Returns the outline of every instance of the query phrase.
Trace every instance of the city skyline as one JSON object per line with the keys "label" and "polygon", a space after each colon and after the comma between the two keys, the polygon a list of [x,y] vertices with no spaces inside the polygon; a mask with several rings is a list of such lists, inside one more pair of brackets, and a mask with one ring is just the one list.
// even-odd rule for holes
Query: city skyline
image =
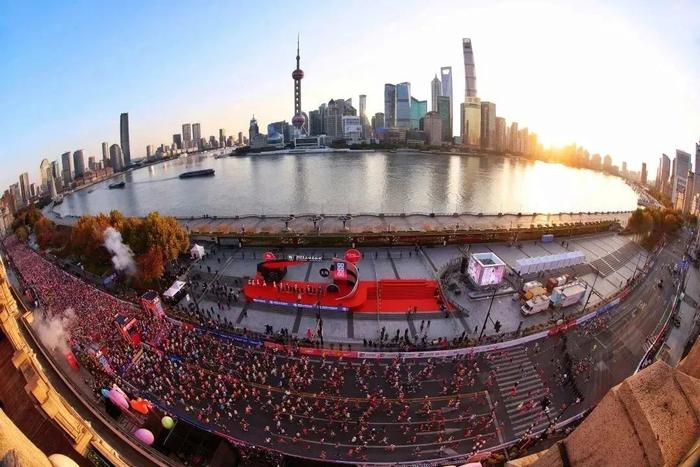
{"label": "city skyline", "polygon": [[[145,156],[146,145],[168,142],[184,122],[201,122],[202,136],[216,135],[220,127],[233,134],[247,128],[253,112],[262,124],[290,118],[292,84],[289,79],[298,28],[303,41],[305,80],[303,111],[308,112],[337,95],[358,99],[360,94],[367,95],[367,115],[384,110],[384,83],[410,82],[412,95],[421,100],[430,100],[430,82],[442,67],[452,67],[453,96],[462,96],[465,79],[460,42],[466,36],[473,41],[480,99],[497,103],[499,116],[506,116],[508,126],[515,121],[536,131],[545,145],[562,145],[574,142],[594,152],[613,155],[616,164],[624,160],[636,171],[646,161],[652,174],[661,152],[672,153],[677,147],[690,152],[700,133],[700,119],[697,114],[697,66],[691,58],[699,48],[688,28],[679,27],[662,36],[662,26],[668,23],[694,25],[699,15],[687,14],[697,5],[676,5],[661,10],[649,4],[632,11],[631,4],[608,7],[592,5],[585,12],[560,4],[549,6],[545,16],[550,25],[544,32],[518,24],[527,20],[532,27],[540,21],[527,3],[504,10],[478,2],[465,5],[445,1],[443,10],[453,12],[449,17],[432,18],[419,14],[426,6],[410,2],[404,12],[382,9],[365,21],[382,24],[389,31],[404,27],[416,33],[399,43],[378,44],[372,51],[363,46],[369,38],[338,33],[325,40],[324,5],[316,5],[317,22],[266,29],[266,39],[278,44],[259,55],[235,42],[249,32],[263,27],[245,8],[235,8],[233,14],[248,21],[239,31],[201,31],[185,50],[195,51],[175,70],[156,58],[170,58],[176,46],[194,33],[185,31],[170,44],[151,38],[140,47],[143,57],[133,53],[137,38],[97,37],[94,45],[80,42],[93,26],[77,21],[88,13],[108,14],[111,7],[90,6],[82,12],[48,6],[38,13],[35,8],[12,4],[10,18],[28,19],[28,14],[75,16],[61,27],[76,25],[59,40],[66,53],[36,50],[34,42],[55,30],[40,31],[38,38],[20,37],[16,26],[0,19],[0,36],[10,44],[10,73],[2,78],[3,100],[17,109],[2,115],[2,127],[6,132],[0,158],[4,168],[0,182],[4,186],[15,182],[19,173],[28,171],[32,182],[39,181],[39,163],[44,157],[54,161],[62,153],[83,148],[86,156],[100,158],[102,142],[120,143],[118,113],[130,113],[130,144],[134,159]],[[126,32],[173,13],[146,5],[126,19]],[[596,14],[608,14],[610,21],[585,40],[575,38],[579,28],[590,27]],[[233,46],[236,53],[218,56],[210,75],[194,72],[201,60]],[[110,59],[126,60],[126,71],[102,78]],[[78,65],[86,76],[61,76],[58,70]],[[148,58],[153,64],[153,73],[136,73],[139,61]],[[56,78],[53,84],[37,81],[37,67]],[[512,46],[525,40],[534,53],[522,54]],[[227,9],[222,5],[199,8],[196,15]],[[432,56],[416,60],[422,48],[430,48]],[[615,57],[622,49],[629,60],[621,64]],[[399,46],[403,47],[392,56],[382,51]],[[446,25],[424,36],[440,20]],[[452,115],[455,120],[461,99],[456,99]],[[35,85],[36,95],[27,95],[26,88]],[[223,76],[227,67],[234,67],[233,76]],[[74,111],[59,114],[70,103]],[[59,97],[54,86],[65,86]],[[644,94],[640,89],[664,90]],[[555,45],[548,37],[558,34]],[[568,24],[575,16],[580,24]],[[650,59],[659,66],[648,67]]]}

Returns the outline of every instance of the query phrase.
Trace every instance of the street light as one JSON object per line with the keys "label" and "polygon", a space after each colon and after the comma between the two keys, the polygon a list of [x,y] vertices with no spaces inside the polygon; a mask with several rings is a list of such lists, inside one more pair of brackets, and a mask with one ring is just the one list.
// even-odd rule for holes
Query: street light
{"label": "street light", "polygon": [[595,285],[599,274],[599,270],[592,266],[590,267],[593,267],[596,273],[596,275],[593,282],[590,293],[589,293],[585,303],[582,310],[584,312],[589,301],[592,294],[593,294]]}
{"label": "street light", "polygon": [[487,322],[490,317],[490,315],[494,299],[497,291],[497,287],[495,287],[492,295],[491,298],[490,304],[481,330],[478,340],[480,342],[484,333],[485,327]]}

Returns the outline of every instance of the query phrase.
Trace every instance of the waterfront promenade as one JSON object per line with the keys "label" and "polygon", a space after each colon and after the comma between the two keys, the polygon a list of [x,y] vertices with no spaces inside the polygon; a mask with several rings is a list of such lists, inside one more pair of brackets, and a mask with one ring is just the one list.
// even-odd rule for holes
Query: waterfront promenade
{"label": "waterfront promenade", "polygon": [[[621,212],[535,213],[490,214],[468,213],[441,214],[437,213],[375,213],[322,215],[312,213],[291,215],[247,215],[228,217],[177,217],[179,223],[193,235],[211,236],[236,234],[275,233],[327,234],[332,233],[354,234],[392,232],[449,232],[469,230],[507,230],[608,221],[615,221],[624,226],[632,212]],[[73,225],[78,221],[79,216],[61,216],[50,205],[43,210],[43,214],[56,223],[62,225]]]}
{"label": "waterfront promenade", "polygon": [[[516,289],[521,281],[511,273],[517,260],[521,258],[554,254],[566,251],[582,251],[586,256],[586,264],[560,271],[552,271],[547,277],[567,272],[587,283],[592,294],[580,303],[557,313],[548,311],[526,318],[519,311],[520,302],[513,300],[513,294],[501,295],[495,298],[485,336],[495,336],[494,322],[499,320],[502,333],[509,333],[535,326],[552,326],[557,319],[580,312],[585,302],[592,307],[619,292],[635,274],[640,272],[647,259],[647,254],[627,236],[607,233],[574,238],[558,239],[551,243],[521,242],[516,247],[503,243],[476,244],[470,247],[453,245],[417,249],[409,247],[362,248],[363,258],[358,265],[361,280],[402,279],[435,279],[446,264],[472,252],[493,252],[506,262],[509,273],[506,278]],[[208,285],[206,293],[192,293],[191,298],[214,318],[241,328],[264,333],[269,324],[275,333],[284,328],[299,339],[316,330],[316,315],[314,310],[298,310],[253,303],[238,302],[226,303],[213,292],[215,282],[239,291],[241,285],[256,274],[256,268],[266,249],[226,247],[204,244],[211,254],[193,265],[187,277]],[[490,304],[490,297],[470,299],[466,291],[457,296],[450,294],[449,299],[461,305],[468,313],[456,310],[446,315],[440,312],[411,314],[401,313],[389,314],[322,312],[325,343],[340,343],[361,349],[366,341],[378,342],[382,327],[391,338],[398,332],[431,342],[439,338],[451,340],[462,336],[473,340],[479,334]],[[295,254],[320,257],[324,260],[289,268],[285,279],[295,281],[321,281],[320,270],[327,266],[332,257],[343,256],[343,248],[287,248],[271,250],[279,257]],[[184,299],[181,306],[190,306]]]}

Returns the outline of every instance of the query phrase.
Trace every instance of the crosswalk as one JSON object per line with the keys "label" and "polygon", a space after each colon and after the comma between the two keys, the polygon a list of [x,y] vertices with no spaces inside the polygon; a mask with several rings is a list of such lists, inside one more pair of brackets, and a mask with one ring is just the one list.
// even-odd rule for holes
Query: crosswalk
{"label": "crosswalk", "polygon": [[[508,416],[513,435],[517,438],[529,430],[534,431],[546,427],[549,419],[541,407],[540,402],[548,391],[529,357],[525,348],[519,347],[507,350],[492,363],[495,370],[497,387],[505,406],[505,410]],[[548,417],[553,419],[557,414],[557,409],[552,406]],[[517,389],[514,396],[513,389],[517,381]],[[535,401],[529,406],[527,405],[529,400]]]}

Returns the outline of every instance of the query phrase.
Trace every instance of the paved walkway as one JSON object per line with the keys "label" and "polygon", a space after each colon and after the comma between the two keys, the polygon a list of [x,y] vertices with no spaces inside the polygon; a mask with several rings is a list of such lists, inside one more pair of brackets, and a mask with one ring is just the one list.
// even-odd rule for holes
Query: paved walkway
{"label": "paved walkway", "polygon": [[[322,314],[325,342],[362,345],[364,340],[377,342],[383,327],[388,336],[408,334],[431,341],[442,337],[450,340],[462,336],[473,338],[483,324],[490,299],[470,300],[462,293],[460,300],[470,310],[470,314],[452,313],[446,317],[438,311],[409,316],[335,312],[329,311]],[[588,302],[590,306],[615,293],[634,275],[636,268],[644,265],[646,254],[628,237],[612,234],[602,234],[569,240],[566,248],[559,241],[552,243],[528,242],[516,247],[505,244],[487,244],[471,245],[471,252],[492,251],[504,260],[509,268],[513,268],[518,258],[551,254],[574,250],[582,251],[590,264],[613,255],[616,259],[610,266],[611,270],[597,277],[594,269],[579,270],[578,277],[589,284],[593,294]],[[447,262],[464,254],[467,249],[462,246],[424,248],[419,254],[412,248],[364,248],[359,268],[363,280],[406,278],[435,278],[435,271]],[[213,317],[258,332],[265,332],[266,325],[271,325],[275,331],[285,328],[293,335],[305,337],[309,330],[315,331],[317,326],[315,310],[297,310],[250,303],[246,307],[242,300],[218,309],[219,298],[211,294],[206,294],[197,300],[202,309],[210,309]],[[261,248],[238,249],[215,247],[215,253],[207,256],[191,270],[191,277],[200,276],[202,280],[212,281],[214,277],[237,290],[248,278],[253,276],[265,250]],[[545,312],[526,318],[519,311],[520,304],[509,295],[494,299],[490,321],[487,325],[486,336],[495,334],[493,323],[500,321],[503,333],[561,318],[561,312]],[[319,272],[333,256],[342,256],[343,249],[303,248],[275,250],[276,255],[299,254],[322,257],[322,261],[289,268],[286,278],[290,280],[322,280]],[[582,308],[583,302],[564,311],[565,316]],[[551,275],[560,274],[565,271],[555,271]]]}

